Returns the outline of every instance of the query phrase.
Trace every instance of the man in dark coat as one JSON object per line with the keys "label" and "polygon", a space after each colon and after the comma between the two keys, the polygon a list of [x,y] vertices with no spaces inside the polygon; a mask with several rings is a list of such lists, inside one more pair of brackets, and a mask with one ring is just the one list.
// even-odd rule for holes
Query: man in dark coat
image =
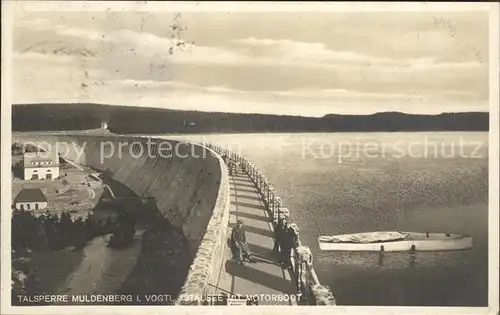
{"label": "man in dark coat", "polygon": [[243,227],[243,222],[240,218],[237,221],[237,226],[232,230],[231,237],[231,243],[233,247],[236,254],[236,260],[239,264],[244,265],[243,260],[246,257],[251,263],[256,261],[252,258],[252,254],[249,249],[244,228]]}
{"label": "man in dark coat", "polygon": [[274,244],[273,251],[279,253],[280,251],[279,241],[280,239],[280,230],[281,220],[277,220],[275,224],[274,233]]}
{"label": "man in dark coat", "polygon": [[285,231],[287,224],[286,219],[284,219],[280,218],[276,226],[274,233],[275,242],[274,243],[274,249],[277,253],[281,253],[282,245]]}

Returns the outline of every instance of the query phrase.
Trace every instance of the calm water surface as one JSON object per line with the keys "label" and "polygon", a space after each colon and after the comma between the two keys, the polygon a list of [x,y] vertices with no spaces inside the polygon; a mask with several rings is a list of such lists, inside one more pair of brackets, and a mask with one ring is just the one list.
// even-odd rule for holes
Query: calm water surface
{"label": "calm water surface", "polygon": [[[488,206],[488,133],[437,133],[353,133],[321,134],[257,134],[164,136],[214,143],[234,150],[255,163],[273,184],[291,212],[292,220],[298,223],[302,242],[311,247],[314,255],[314,265],[321,282],[331,288],[340,305],[487,306],[488,280]],[[473,236],[474,248],[468,251],[416,253],[387,253],[382,256],[377,253],[320,252],[316,240],[319,235],[327,235],[362,232],[375,230],[430,231],[468,234]]]}

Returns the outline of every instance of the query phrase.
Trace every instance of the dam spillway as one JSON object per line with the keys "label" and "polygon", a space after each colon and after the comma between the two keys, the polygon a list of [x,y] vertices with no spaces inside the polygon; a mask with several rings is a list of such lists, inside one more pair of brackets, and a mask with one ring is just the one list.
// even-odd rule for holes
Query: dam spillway
{"label": "dam spillway", "polygon": [[[172,226],[180,230],[190,245],[186,249],[192,257],[192,263],[184,269],[187,275],[175,304],[199,305],[203,302],[188,297],[216,294],[230,295],[237,294],[285,294],[302,296],[302,302],[308,304],[335,305],[335,300],[329,289],[321,285],[312,267],[312,256],[309,249],[298,242],[293,251],[293,264],[291,272],[282,270],[272,253],[274,223],[281,217],[289,217],[289,213],[266,178],[253,165],[242,157],[209,144],[186,143],[172,140],[105,135],[53,134],[13,134],[13,142],[25,142],[42,143],[58,148],[57,144],[67,144],[59,147],[59,153],[63,158],[105,173],[112,179],[125,185],[139,197],[154,200],[158,211]],[[254,236],[254,240],[262,245],[260,251],[254,249],[270,267],[266,271],[256,269],[247,271],[235,270],[228,262],[231,258],[227,241],[234,219],[240,216],[246,216],[250,227],[255,224],[254,229],[260,231],[261,236]],[[238,205],[239,188],[243,183],[254,197],[254,204]],[[239,166],[231,177],[221,155],[229,156],[230,160]],[[262,279],[269,275],[280,278],[281,287],[277,287],[266,281],[256,285],[258,278]],[[175,151],[167,156],[159,154],[161,144]],[[235,285],[235,279],[239,279],[239,285]],[[127,148],[120,152],[116,148]]]}

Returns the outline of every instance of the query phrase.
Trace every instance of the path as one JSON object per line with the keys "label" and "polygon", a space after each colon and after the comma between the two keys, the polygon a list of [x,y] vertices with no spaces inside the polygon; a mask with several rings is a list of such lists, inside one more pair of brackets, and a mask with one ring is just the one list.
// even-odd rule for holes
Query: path
{"label": "path", "polygon": [[115,198],[116,200],[116,197],[113,191],[109,185],[105,184],[103,186],[104,189],[108,190],[108,191],[114,200]]}
{"label": "path", "polygon": [[94,200],[96,196],[95,192],[89,184],[89,183],[84,177],[84,182],[86,187],[87,185],[87,188],[89,195],[90,200]]}
{"label": "path", "polygon": [[227,248],[225,254],[225,260],[219,278],[219,282],[213,285],[217,287],[220,294],[230,294],[253,295],[257,294],[265,298],[259,300],[259,305],[285,305],[296,304],[289,301],[269,301],[273,296],[282,298],[286,295],[295,294],[296,290],[288,271],[284,270],[276,261],[276,255],[273,251],[273,228],[267,211],[262,204],[260,196],[248,175],[239,168],[234,176],[230,176],[231,192],[231,201],[230,218],[228,232],[228,238],[232,229],[236,224],[237,219],[242,219],[245,227],[248,244],[257,262],[252,264],[247,262],[245,267],[238,265],[232,258],[231,250]]}

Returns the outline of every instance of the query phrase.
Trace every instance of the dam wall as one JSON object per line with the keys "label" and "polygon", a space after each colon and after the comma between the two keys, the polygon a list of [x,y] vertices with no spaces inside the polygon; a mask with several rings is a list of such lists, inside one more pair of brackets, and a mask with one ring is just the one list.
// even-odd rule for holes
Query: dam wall
{"label": "dam wall", "polygon": [[140,197],[153,199],[159,212],[176,228],[180,230],[188,241],[193,262],[189,269],[187,279],[182,289],[183,294],[201,295],[212,280],[218,277],[217,272],[221,266],[229,214],[229,182],[227,170],[220,156],[213,151],[201,146],[172,140],[156,139],[141,137],[122,137],[110,135],[99,135],[33,134],[19,134],[13,133],[12,142],[31,142],[44,149],[57,150],[60,156],[77,164],[84,165],[103,172],[112,179],[124,184]]}

